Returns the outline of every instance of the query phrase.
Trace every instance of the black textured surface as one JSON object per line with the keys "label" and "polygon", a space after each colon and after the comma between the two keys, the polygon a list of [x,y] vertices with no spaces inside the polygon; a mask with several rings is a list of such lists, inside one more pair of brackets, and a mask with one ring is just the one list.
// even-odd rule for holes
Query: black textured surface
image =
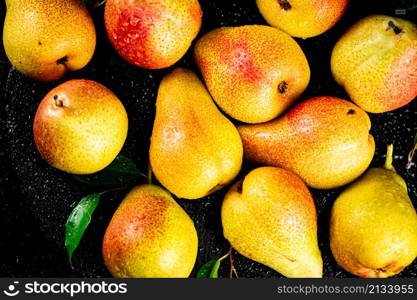
{"label": "black textured surface", "polygon": [[[110,276],[103,264],[101,256],[101,238],[113,212],[127,191],[114,192],[104,196],[74,257],[74,271],[68,265],[63,244],[65,221],[75,204],[84,196],[91,192],[101,190],[77,183],[67,175],[49,166],[39,157],[34,146],[32,134],[32,122],[38,103],[50,89],[71,78],[83,78],[95,80],[110,88],[123,102],[129,114],[130,127],[128,137],[122,153],[134,160],[145,171],[147,167],[147,155],[154,112],[155,97],[160,78],[171,70],[149,71],[134,67],[120,68],[123,63],[114,52],[107,41],[102,22],[103,9],[99,8],[93,12],[98,33],[98,44],[94,58],[86,68],[69,74],[58,82],[44,83],[36,82],[26,78],[13,69],[5,56],[3,47],[0,47],[0,146],[0,250],[0,276],[74,276],[95,277]],[[359,18],[367,15],[380,13],[394,16],[396,7],[400,6],[401,1],[378,1],[378,7],[363,7],[363,1],[352,1],[351,6],[341,21],[326,34],[306,40],[297,39],[307,56],[312,72],[310,85],[301,100],[314,96],[329,95],[349,99],[342,88],[338,87],[331,76],[329,62],[332,47],[340,35]],[[416,165],[406,170],[407,153],[411,149],[417,125],[417,100],[408,106],[390,113],[372,115],[372,133],[376,139],[377,149],[372,166],[383,164],[386,143],[395,143],[395,166],[408,183],[410,196],[416,207],[417,201]],[[180,205],[187,211],[195,222],[199,236],[199,251],[196,269],[208,260],[219,257],[228,251],[229,246],[222,236],[220,217],[220,206],[227,188],[209,197],[196,201],[179,200]],[[265,24],[253,1],[200,0],[204,13],[204,22],[201,34],[220,26],[234,26],[248,24]],[[328,243],[328,218],[330,209],[340,190],[313,192],[319,215],[319,241],[324,260],[324,277],[342,277],[351,276],[338,267],[331,255]],[[234,252],[235,265],[241,277],[275,277],[279,274]],[[193,62],[191,49],[176,66],[189,67],[197,71]],[[405,277],[417,277],[417,261],[398,276]],[[5,12],[4,2],[0,1],[0,22],[3,23]],[[416,21],[416,15],[409,11],[403,18]],[[241,176],[255,166],[245,163]],[[227,277],[228,267],[225,263],[220,273]],[[131,69],[137,74],[135,79],[125,73]]]}

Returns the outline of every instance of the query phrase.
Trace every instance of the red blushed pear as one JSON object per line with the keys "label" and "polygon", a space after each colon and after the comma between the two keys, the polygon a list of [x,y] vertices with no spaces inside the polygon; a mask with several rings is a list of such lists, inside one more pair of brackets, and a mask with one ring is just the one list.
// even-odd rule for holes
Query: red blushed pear
{"label": "red blushed pear", "polygon": [[334,78],[341,86],[345,88],[351,99],[364,110],[373,113],[381,113],[394,110],[404,106],[417,97],[417,28],[415,24],[405,20],[382,15],[373,15],[362,19],[354,25],[339,39],[333,50],[331,60],[331,67]]}
{"label": "red blushed pear", "polygon": [[302,102],[293,108],[284,116],[268,123],[252,125],[242,125],[237,127],[242,139],[244,150],[244,156],[248,159],[262,164],[282,167],[290,170],[299,175],[309,186],[320,189],[331,189],[347,184],[361,175],[368,167],[373,157],[375,149],[374,139],[369,133],[371,123],[367,114],[357,106],[347,101],[332,97],[317,97]]}
{"label": "red blushed pear", "polygon": [[132,189],[121,203],[112,218],[106,230],[103,240],[102,252],[104,261],[111,274],[116,277],[151,278],[181,278],[189,276],[195,264],[198,248],[198,237],[193,222],[183,209],[178,205],[168,192],[155,185],[146,184],[138,186]]}
{"label": "red blushed pear", "polygon": [[96,82],[88,80],[70,80],[60,85],[49,92],[41,102],[36,113],[33,128],[35,143],[40,154],[51,166],[66,172],[76,174],[89,174],[94,173],[104,168],[112,162],[120,151],[126,139],[128,128],[128,121],[127,114],[123,105],[120,101],[112,92],[102,85]]}
{"label": "red blushed pear", "polygon": [[237,120],[248,123],[259,123],[268,121],[275,118],[289,107],[303,92],[307,86],[310,78],[310,70],[306,57],[297,43],[289,35],[282,31],[268,26],[250,25],[238,27],[224,27],[213,30],[202,37],[197,43],[195,49],[195,59],[212,97],[222,110]]}
{"label": "red blushed pear", "polygon": [[105,8],[105,24],[109,39],[120,56],[130,63],[144,68],[153,69],[159,69],[168,67],[176,63],[187,51],[200,29],[202,21],[202,11],[200,6],[198,0],[107,0]]}

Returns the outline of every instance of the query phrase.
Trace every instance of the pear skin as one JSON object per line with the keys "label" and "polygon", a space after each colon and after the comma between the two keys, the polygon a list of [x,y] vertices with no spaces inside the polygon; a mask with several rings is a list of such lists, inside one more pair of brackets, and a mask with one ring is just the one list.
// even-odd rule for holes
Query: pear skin
{"label": "pear skin", "polygon": [[272,26],[279,28],[294,37],[307,38],[313,37],[322,34],[334,26],[344,13],[350,0],[257,0],[256,2],[260,12],[268,23]]}
{"label": "pear skin", "polygon": [[111,274],[116,277],[127,278],[184,278],[189,276],[194,266],[196,260],[198,247],[198,237],[193,222],[183,209],[177,204],[168,192],[157,186],[148,184],[135,187],[124,199],[110,221],[104,236],[102,249],[104,261]]}
{"label": "pear skin", "polygon": [[203,36],[197,43],[195,47],[195,60],[204,78],[206,84],[213,98],[223,111],[235,119],[247,123],[259,123],[268,121],[275,118],[289,107],[303,92],[309,83],[310,75],[310,70],[308,62],[301,48],[289,35],[282,31],[268,26],[250,25],[238,27],[223,27],[212,31]]}
{"label": "pear skin", "polygon": [[44,97],[39,106],[36,113],[33,128],[35,143],[40,154],[49,164],[63,171],[74,174],[89,174],[94,173],[108,166],[116,157],[124,144],[128,129],[128,118],[124,106],[112,92],[99,83],[89,80],[70,80],[53,89]]}
{"label": "pear skin", "polygon": [[6,0],[7,9],[3,32],[3,43],[7,56],[14,67],[25,75],[39,81],[50,81],[59,79],[68,71],[73,71],[83,68],[90,60],[94,53],[96,42],[96,36],[94,24],[90,15],[82,1],[74,0]]}
{"label": "pear skin", "polygon": [[241,139],[236,128],[217,108],[205,87],[192,71],[184,69],[175,69],[162,80],[159,88],[156,105],[156,114],[152,133],[150,151],[150,161],[153,172],[162,185],[178,197],[189,199],[201,198],[219,189],[233,180],[240,170],[242,162],[243,152]]}
{"label": "pear skin", "polygon": [[367,114],[357,106],[347,101],[332,97],[316,97],[302,102],[293,108],[284,116],[268,123],[252,125],[242,125],[238,127],[244,147],[244,155],[248,159],[261,164],[283,167],[292,171],[298,175],[311,187],[319,189],[329,189],[339,187],[351,182],[362,174],[368,167],[373,157],[375,149],[374,139],[369,133],[371,123]]}
{"label": "pear skin", "polygon": [[373,113],[381,113],[397,109],[411,102],[417,95],[417,25],[403,19],[380,15],[374,15],[363,18],[349,29],[339,40],[334,47],[331,58],[331,69],[334,77],[338,84],[345,88],[351,99],[364,110]]}
{"label": "pear skin", "polygon": [[202,10],[197,0],[107,0],[105,8],[105,13],[104,18],[108,36],[115,49],[124,59],[130,63],[144,68],[153,69],[159,69],[169,67],[178,61],[187,51],[200,29],[202,21]]}
{"label": "pear skin", "polygon": [[360,277],[377,278],[389,277],[399,273],[417,257],[417,214],[408,195],[406,183],[396,172],[392,165],[392,146],[388,147],[387,162],[383,168],[371,168],[359,179],[343,191],[335,202],[331,212],[330,229],[330,243],[332,252],[338,264],[347,271]]}
{"label": "pear skin", "polygon": [[289,171],[280,168],[270,167],[262,167],[252,171],[241,181],[235,184],[226,195],[222,207],[221,214],[224,236],[239,253],[248,258],[268,266],[287,277],[322,277],[322,260],[317,239],[317,220],[316,211],[313,199],[308,189],[299,177]]}

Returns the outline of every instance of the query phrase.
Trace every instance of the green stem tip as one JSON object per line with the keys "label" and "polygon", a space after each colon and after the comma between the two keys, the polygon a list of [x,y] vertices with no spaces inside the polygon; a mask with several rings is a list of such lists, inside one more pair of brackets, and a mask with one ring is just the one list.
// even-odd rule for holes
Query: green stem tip
{"label": "green stem tip", "polygon": [[392,164],[393,160],[393,144],[391,144],[387,146],[387,151],[386,158],[384,166],[384,168],[388,170],[395,171],[395,170]]}

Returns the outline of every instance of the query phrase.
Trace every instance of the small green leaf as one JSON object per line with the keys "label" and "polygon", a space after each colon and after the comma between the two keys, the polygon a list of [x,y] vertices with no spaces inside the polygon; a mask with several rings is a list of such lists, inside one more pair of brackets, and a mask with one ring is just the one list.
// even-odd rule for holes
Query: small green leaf
{"label": "small green leaf", "polygon": [[65,246],[67,251],[70,264],[72,264],[72,257],[74,252],[78,246],[85,231],[89,224],[91,220],[92,215],[97,206],[101,196],[104,193],[95,193],[82,198],[78,205],[74,208],[67,220],[65,227]]}
{"label": "small green leaf", "polygon": [[228,252],[227,254],[220,258],[216,260],[211,260],[206,263],[201,267],[197,273],[196,277],[199,278],[218,278],[218,273],[221,263],[221,261],[225,259],[229,254]]}
{"label": "small green leaf", "polygon": [[133,182],[140,176],[146,177],[137,167],[132,161],[123,155],[119,155],[110,165],[103,170],[91,175],[71,175],[74,179],[82,183],[92,185],[121,185],[128,184]]}
{"label": "small green leaf", "polygon": [[197,273],[196,277],[199,278],[209,278],[213,268],[216,262],[216,260],[210,260],[201,267]]}
{"label": "small green leaf", "polygon": [[218,278],[218,272],[221,262],[220,258],[219,260],[216,261],[210,273],[209,278]]}

